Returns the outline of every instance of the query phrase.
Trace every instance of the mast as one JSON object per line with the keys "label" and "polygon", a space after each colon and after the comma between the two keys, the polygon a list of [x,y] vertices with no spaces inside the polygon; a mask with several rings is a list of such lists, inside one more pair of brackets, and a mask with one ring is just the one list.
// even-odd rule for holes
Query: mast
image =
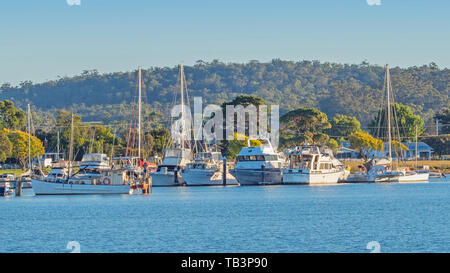
{"label": "mast", "polygon": [[415,129],[415,168],[417,169],[418,153],[418,128],[416,124]]}
{"label": "mast", "polygon": [[27,107],[27,122],[28,140],[28,165],[31,170],[32,169],[31,158],[31,126],[30,109],[30,104],[28,104]]}
{"label": "mast", "polygon": [[389,161],[392,161],[392,145],[391,126],[391,114],[390,95],[390,90],[391,86],[390,79],[390,74],[389,67],[390,66],[386,65],[386,69],[387,89],[387,109],[388,129],[389,157]]}
{"label": "mast", "polygon": [[71,119],[71,132],[70,137],[69,154],[69,164],[68,173],[70,177],[72,164],[73,148],[73,133],[74,129],[73,127],[74,121],[73,123],[74,116],[72,112]]}
{"label": "mast", "polygon": [[181,101],[181,119],[182,123],[181,140],[181,148],[184,149],[184,130],[185,126],[184,113],[184,68],[183,64],[180,64],[180,83]]}
{"label": "mast", "polygon": [[141,67],[139,67],[138,72],[139,83],[138,100],[138,156],[139,160],[141,156],[141,106],[141,97],[142,79],[141,81],[142,76]]}
{"label": "mast", "polygon": [[57,134],[57,159],[59,162],[60,158],[60,130],[58,127]]}

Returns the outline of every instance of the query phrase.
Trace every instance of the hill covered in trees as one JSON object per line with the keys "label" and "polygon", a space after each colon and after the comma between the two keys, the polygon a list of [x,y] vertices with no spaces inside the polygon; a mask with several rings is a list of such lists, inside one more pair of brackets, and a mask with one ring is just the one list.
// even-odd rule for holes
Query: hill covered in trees
{"label": "hill covered in trees", "polygon": [[[221,104],[232,99],[241,94],[251,94],[262,98],[269,104],[280,104],[281,115],[302,106],[318,108],[331,118],[339,114],[354,116],[365,126],[373,119],[380,107],[383,95],[384,67],[370,64],[364,62],[358,65],[323,63],[316,61],[303,61],[297,62],[276,59],[269,63],[261,63],[257,61],[242,64],[214,61],[210,63],[199,61],[193,66],[184,66],[190,98],[202,96],[204,105],[211,103]],[[0,100],[11,99],[20,108],[25,109],[26,104],[30,103],[44,114],[55,113],[59,109],[70,110],[83,116],[83,120],[91,120],[102,121],[107,124],[117,120],[127,120],[130,116],[130,104],[135,96],[137,71],[99,74],[95,69],[73,77],[63,77],[56,80],[37,84],[27,81],[21,82],[19,86],[12,86],[6,82],[0,85]],[[420,114],[425,120],[431,119],[434,114],[444,107],[450,105],[450,70],[438,68],[435,63],[418,67],[401,68],[397,67],[391,68],[392,83],[397,102],[410,106],[416,114]],[[174,93],[179,89],[179,67],[152,67],[143,71],[143,86],[149,111],[155,110],[167,114],[173,103]]]}

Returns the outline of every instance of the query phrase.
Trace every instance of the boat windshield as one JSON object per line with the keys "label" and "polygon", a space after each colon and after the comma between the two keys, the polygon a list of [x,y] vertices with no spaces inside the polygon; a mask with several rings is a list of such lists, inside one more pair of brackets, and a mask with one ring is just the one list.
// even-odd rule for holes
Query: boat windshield
{"label": "boat windshield", "polygon": [[95,161],[99,162],[104,161],[108,161],[108,157],[104,154],[87,154],[83,156],[82,161],[83,162],[90,162]]}
{"label": "boat windshield", "polygon": [[276,155],[251,155],[249,156],[237,156],[237,161],[276,161],[278,160],[278,156]]}
{"label": "boat windshield", "polygon": [[189,157],[190,151],[189,150],[171,149],[167,149],[165,152],[165,157],[182,158],[187,158]]}

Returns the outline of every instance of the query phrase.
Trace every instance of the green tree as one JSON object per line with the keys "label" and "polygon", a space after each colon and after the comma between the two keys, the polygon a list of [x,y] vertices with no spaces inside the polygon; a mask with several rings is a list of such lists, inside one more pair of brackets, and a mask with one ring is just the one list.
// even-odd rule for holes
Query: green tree
{"label": "green tree", "polygon": [[336,154],[339,147],[338,143],[335,139],[331,138],[328,141],[327,146],[332,150],[334,154]]}
{"label": "green tree", "polygon": [[[246,140],[237,140],[238,135],[236,131],[234,140],[224,140],[219,143],[219,147],[223,155],[230,159],[235,158],[236,154],[244,147],[248,144]],[[257,96],[251,95],[238,95],[236,98],[229,102],[222,103],[222,108],[224,113],[224,117],[226,113],[226,106],[231,105],[235,106],[240,105],[246,107],[250,105],[254,105],[257,109],[257,113],[259,113],[258,105],[264,105],[266,104],[264,100]],[[245,129],[245,135],[239,137],[247,139],[249,134],[248,129],[248,119],[246,116],[245,124],[246,128]],[[223,135],[226,136],[226,119],[224,118],[224,122],[223,126],[224,130]],[[258,116],[257,126],[259,126],[259,114]],[[234,123],[236,129],[237,118]],[[270,128],[267,129],[270,131]]]}
{"label": "green tree", "polygon": [[450,134],[445,134],[447,135],[442,135],[424,138],[424,142],[433,148],[433,150],[434,154],[439,156],[440,159],[444,155],[450,155]]}
{"label": "green tree", "polygon": [[[416,125],[419,137],[424,131],[424,121],[419,115],[415,115],[410,107],[399,103],[394,103],[396,104],[391,105],[391,132],[392,138],[401,141],[410,141],[415,139],[416,131]],[[388,129],[387,108],[386,108],[379,111],[376,116],[369,125],[371,133],[376,137],[387,141]]]}
{"label": "green tree", "polygon": [[[80,159],[84,152],[83,147],[89,139],[88,131],[87,127],[82,125],[82,120],[81,116],[74,114],[73,117],[74,136],[73,137],[73,159]],[[72,115],[70,112],[63,110],[58,110],[57,113],[57,119],[56,121],[57,129],[60,130],[60,144],[62,148],[66,153],[66,157],[68,160],[69,153],[68,155],[71,136],[71,125]],[[57,142],[57,135],[55,134],[51,140],[52,144]]]}
{"label": "green tree", "polygon": [[280,143],[282,147],[301,145],[305,143],[316,144],[326,144],[329,138],[324,132],[327,129],[331,128],[331,124],[329,122],[326,114],[314,108],[303,107],[299,109],[291,111],[281,117],[280,122]]}
{"label": "green tree", "polygon": [[439,120],[440,123],[445,125],[442,127],[441,128],[440,133],[445,134],[450,134],[450,107],[444,107],[440,112],[435,115],[435,119]]}
{"label": "green tree", "polygon": [[15,107],[13,102],[8,100],[4,100],[6,101],[0,101],[0,129],[2,128],[6,128],[14,130],[19,129],[21,129],[25,127],[25,112]]}
{"label": "green tree", "polygon": [[5,160],[11,156],[12,146],[12,144],[7,135],[7,131],[3,129],[1,129],[0,132],[0,162],[4,162]]}
{"label": "green tree", "polygon": [[381,151],[383,150],[383,144],[382,140],[375,138],[371,135],[368,133],[362,131],[358,131],[353,133],[349,136],[349,138],[350,146],[358,152],[359,152],[365,161],[368,161],[370,153],[370,152],[374,150]]}
{"label": "green tree", "polygon": [[331,129],[328,130],[329,134],[333,137],[339,139],[348,140],[348,138],[352,133],[356,132],[361,131],[361,125],[357,118],[353,116],[349,116],[337,114],[330,122],[331,124]]}

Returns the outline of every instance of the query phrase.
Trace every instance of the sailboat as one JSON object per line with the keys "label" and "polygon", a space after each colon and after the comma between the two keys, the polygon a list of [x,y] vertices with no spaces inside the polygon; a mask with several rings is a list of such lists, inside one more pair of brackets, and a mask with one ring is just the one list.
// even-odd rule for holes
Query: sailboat
{"label": "sailboat", "polygon": [[48,176],[40,175],[32,175],[32,185],[35,195],[73,195],[96,194],[130,194],[130,179],[123,170],[114,170],[110,167],[108,157],[104,154],[84,154],[79,170],[75,174],[72,170],[73,144],[73,115],[72,113],[68,171],[54,175],[52,171]]}
{"label": "sailboat", "polygon": [[[139,163],[141,159],[142,133],[142,70],[140,66],[138,69],[138,95],[137,124],[137,128],[134,128],[132,127],[136,125],[136,116],[133,112],[133,116],[130,125],[129,135],[127,141],[127,147],[125,156],[113,157],[112,160],[118,163],[115,167],[121,169],[127,170],[131,174],[141,175],[144,172]],[[135,140],[134,131],[136,129],[138,137],[137,142],[137,156],[135,153],[133,157],[133,147],[135,144]],[[111,154],[112,157],[112,151]]]}
{"label": "sailboat", "polygon": [[[385,80],[386,78],[387,106],[387,127],[388,149],[388,159],[373,159],[365,164],[366,169],[365,173],[366,181],[373,182],[428,182],[429,174],[428,172],[411,171],[407,168],[397,168],[393,171],[392,166],[392,126],[391,121],[392,117],[391,108],[391,95],[394,100],[394,96],[392,90],[391,80],[389,66],[386,64]],[[394,122],[394,127],[398,130],[398,124]],[[358,174],[352,178],[360,178],[361,174]],[[400,143],[400,134],[398,131],[398,140]],[[416,134],[416,144],[417,142],[417,132]],[[394,113],[394,120],[395,122],[395,111]],[[417,156],[417,149],[416,154]]]}
{"label": "sailboat", "polygon": [[[192,154],[190,149],[186,148],[184,136],[182,133],[180,138],[179,143],[174,143],[173,147],[164,150],[164,157],[162,162],[157,168],[155,172],[151,173],[152,181],[152,187],[157,187],[178,186],[186,184],[180,173],[184,168],[191,160]],[[182,131],[184,131],[185,122],[184,111],[184,90],[185,82],[184,67],[182,63],[180,66],[180,83],[181,105],[182,109],[181,113],[182,127],[183,125]]]}

